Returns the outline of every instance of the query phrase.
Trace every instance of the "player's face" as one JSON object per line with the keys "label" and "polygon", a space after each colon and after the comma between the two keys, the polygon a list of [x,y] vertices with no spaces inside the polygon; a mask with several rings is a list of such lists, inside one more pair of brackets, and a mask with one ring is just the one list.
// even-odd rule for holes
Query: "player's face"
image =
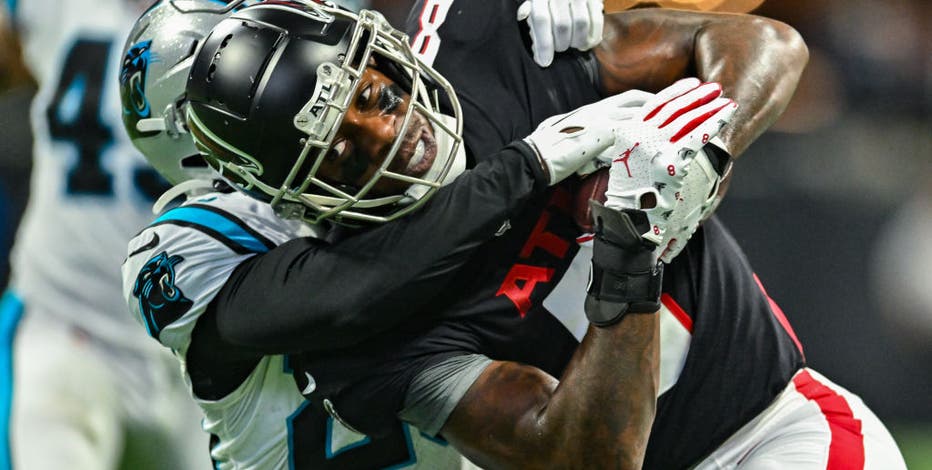
{"label": "player's face", "polygon": [[[366,183],[384,162],[395,140],[403,130],[402,124],[410,102],[410,96],[390,78],[370,66],[363,74],[355,96],[345,115],[344,120],[318,172],[321,177],[329,181],[360,187]],[[396,156],[388,167],[389,171],[420,178],[432,167],[437,154],[437,145],[432,127],[427,119],[416,111],[412,116]],[[397,194],[404,191],[411,183],[383,177],[372,187],[370,194],[376,195]]]}

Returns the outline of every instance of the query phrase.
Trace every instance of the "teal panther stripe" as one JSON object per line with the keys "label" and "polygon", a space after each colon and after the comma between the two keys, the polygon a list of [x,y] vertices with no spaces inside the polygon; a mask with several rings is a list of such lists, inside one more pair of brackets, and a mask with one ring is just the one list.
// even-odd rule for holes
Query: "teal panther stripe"
{"label": "teal panther stripe", "polygon": [[261,235],[244,227],[244,224],[237,219],[233,220],[217,211],[195,206],[187,206],[170,210],[154,221],[152,225],[167,224],[175,224],[198,228],[221,241],[235,251],[241,253],[265,253],[274,246],[269,240],[260,239]]}
{"label": "teal panther stripe", "polygon": [[12,470],[12,464],[10,450],[10,423],[13,395],[13,342],[17,328],[23,312],[23,305],[21,300],[14,292],[7,290],[0,301],[0,423],[2,423],[2,445],[0,445],[0,470]]}

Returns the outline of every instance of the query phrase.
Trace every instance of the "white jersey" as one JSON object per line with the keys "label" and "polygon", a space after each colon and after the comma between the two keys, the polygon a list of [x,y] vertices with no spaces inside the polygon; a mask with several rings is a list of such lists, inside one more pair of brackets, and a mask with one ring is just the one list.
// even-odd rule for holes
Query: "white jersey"
{"label": "white jersey", "polygon": [[[136,319],[149,334],[171,349],[183,364],[195,324],[238,265],[248,259],[296,237],[322,236],[310,225],[277,217],[271,207],[237,192],[209,194],[195,198],[163,214],[129,243],[127,259],[123,266],[124,297]],[[204,429],[214,436],[211,455],[219,469],[294,469],[292,446],[313,447],[329,457],[365,444],[367,438],[344,427],[338,421],[325,417],[319,424],[313,407],[308,407],[294,379],[286,355],[265,356],[245,380],[232,392],[216,402],[195,398],[205,413]],[[426,438],[409,428],[406,433],[409,448],[417,457],[406,466],[422,465],[426,468],[456,468],[470,466],[450,446]],[[315,429],[308,436],[326,436],[312,442],[304,437],[305,428],[312,425]],[[184,365],[186,379],[191,380]]]}
{"label": "white jersey", "polygon": [[[129,304],[134,318],[155,338],[173,350],[183,365],[195,323],[223,286],[237,265],[251,257],[295,237],[314,235],[309,225],[276,217],[271,207],[238,193],[205,195],[166,212],[129,243],[127,260],[123,266],[124,305]],[[217,437],[210,454],[220,468],[287,468],[288,448],[288,418],[304,401],[290,373],[286,370],[283,356],[264,357],[246,380],[232,393],[218,401],[197,400],[205,413],[204,430]]]}
{"label": "white jersey", "polygon": [[35,314],[47,314],[74,325],[111,344],[134,348],[149,346],[133,323],[119,294],[119,265],[125,254],[126,242],[151,219],[152,196],[164,189],[153,171],[133,147],[123,129],[117,80],[123,43],[132,23],[143,11],[145,2],[130,0],[18,0],[12,14],[20,34],[25,60],[40,84],[31,112],[34,137],[34,152],[30,199],[13,248],[11,286]]}

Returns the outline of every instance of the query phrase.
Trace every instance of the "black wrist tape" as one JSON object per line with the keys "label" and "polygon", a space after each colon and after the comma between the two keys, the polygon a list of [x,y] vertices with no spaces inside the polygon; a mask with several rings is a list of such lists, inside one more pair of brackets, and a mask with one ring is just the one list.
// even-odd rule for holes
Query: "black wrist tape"
{"label": "black wrist tape", "polygon": [[640,234],[650,229],[645,213],[635,210],[619,211],[608,209],[595,201],[590,201],[596,232],[594,244],[590,283],[587,290],[585,309],[589,321],[596,326],[607,326],[617,323],[626,313],[653,313],[659,310],[663,265],[659,263],[654,254],[655,245],[643,239]]}

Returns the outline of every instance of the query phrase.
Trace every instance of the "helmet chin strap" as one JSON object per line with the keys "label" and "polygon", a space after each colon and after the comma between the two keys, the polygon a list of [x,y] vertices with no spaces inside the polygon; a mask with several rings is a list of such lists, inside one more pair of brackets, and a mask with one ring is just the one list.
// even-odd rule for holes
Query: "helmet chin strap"
{"label": "helmet chin strap", "polygon": [[[454,158],[449,171],[440,183],[444,187],[465,171],[466,167],[466,158],[464,145],[460,144],[455,155],[450,156],[451,150],[455,143],[454,138],[445,132],[437,132],[437,128],[433,127],[435,131],[434,135],[437,145],[437,154],[438,158],[427,172],[422,178],[429,181],[433,181],[442,170],[446,164],[448,158]],[[405,193],[405,199],[399,202],[401,204],[407,204],[420,199],[430,189],[426,185],[414,184]],[[455,118],[445,115],[440,115],[440,119],[445,124],[452,127],[455,126]],[[446,156],[443,160],[439,159],[441,155]]]}

